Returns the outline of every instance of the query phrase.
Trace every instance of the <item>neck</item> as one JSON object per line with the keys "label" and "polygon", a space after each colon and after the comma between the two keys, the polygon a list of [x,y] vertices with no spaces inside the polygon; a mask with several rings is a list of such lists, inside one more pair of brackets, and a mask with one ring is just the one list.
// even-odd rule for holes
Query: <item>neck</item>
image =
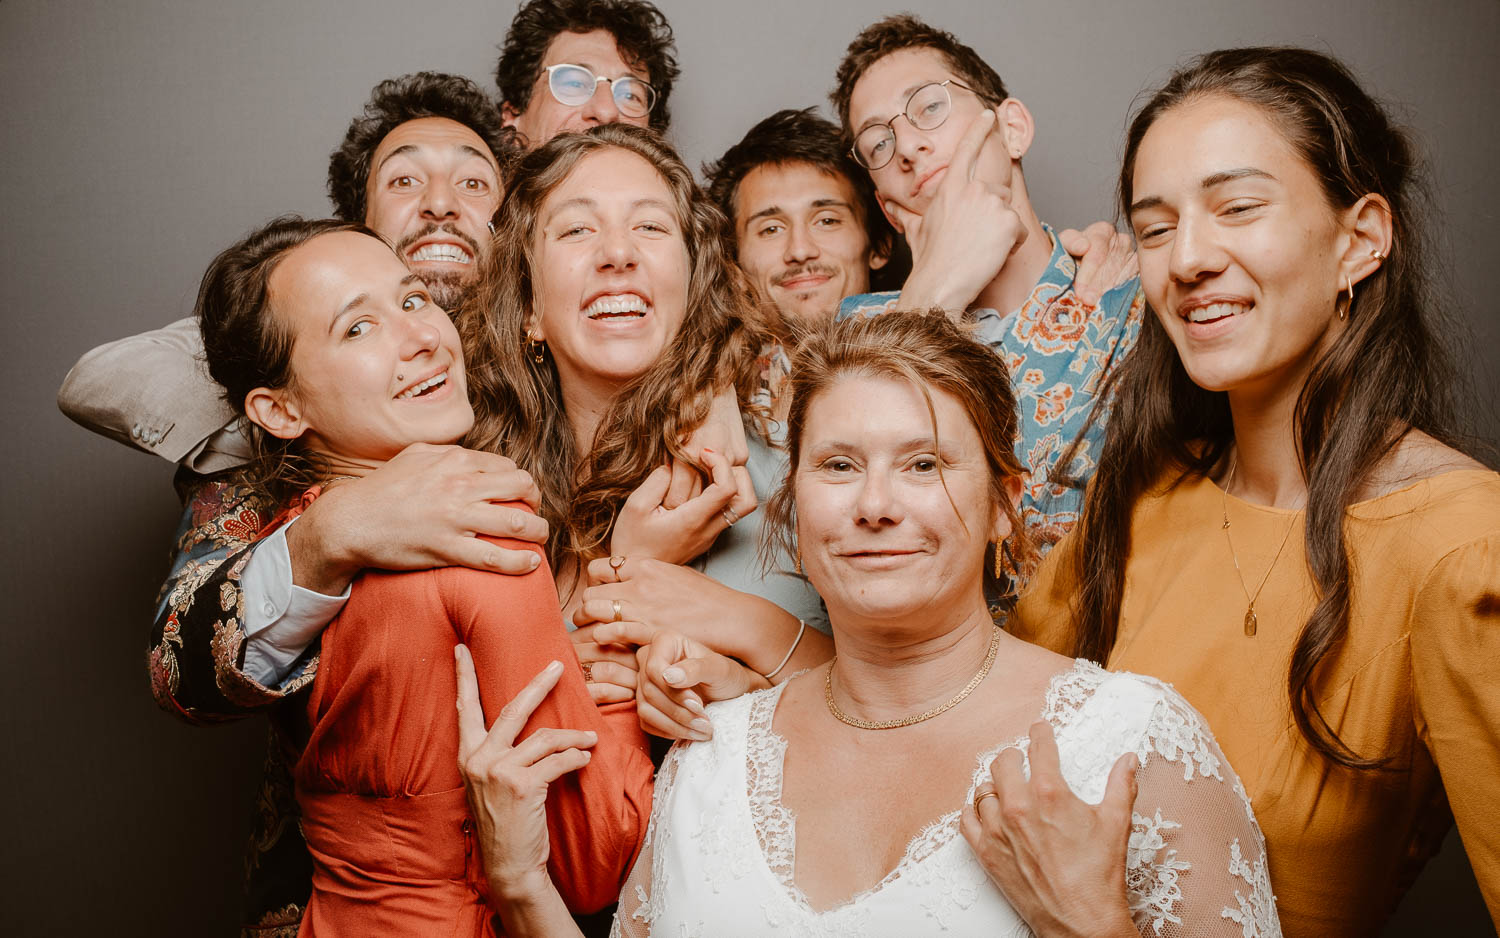
{"label": "neck", "polygon": [[833,623],[837,656],[832,665],[834,686],[842,710],[859,719],[877,721],[906,718],[948,701],[971,680],[985,659],[994,630],[993,621],[981,599],[971,610],[951,620],[948,628],[937,628],[929,621],[919,635],[863,628],[850,632]]}
{"label": "neck", "polygon": [[1292,386],[1284,385],[1264,395],[1230,392],[1229,399],[1235,439],[1234,478],[1227,479],[1228,466],[1221,470],[1221,484],[1232,484],[1232,495],[1255,504],[1281,508],[1300,508],[1306,501],[1307,485],[1297,455],[1294,432],[1294,414],[1301,383]]}
{"label": "neck", "polygon": [[581,459],[592,450],[596,432],[605,412],[613,402],[621,385],[613,383],[579,378],[564,378],[560,377],[560,387],[565,414],[573,434],[576,456]]}
{"label": "neck", "polygon": [[1020,217],[1027,237],[1005,262],[997,276],[976,297],[972,307],[997,310],[1002,316],[1020,307],[1027,299],[1045,270],[1053,252],[1054,246],[1030,204],[1021,172],[1013,167],[1010,182],[1012,193],[1011,205]]}

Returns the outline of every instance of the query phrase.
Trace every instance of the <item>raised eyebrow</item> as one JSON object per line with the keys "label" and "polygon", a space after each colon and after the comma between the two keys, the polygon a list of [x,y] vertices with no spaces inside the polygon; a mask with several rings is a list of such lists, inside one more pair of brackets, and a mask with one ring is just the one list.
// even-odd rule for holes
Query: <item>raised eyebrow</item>
{"label": "raised eyebrow", "polygon": [[370,294],[366,292],[360,294],[351,300],[336,312],[329,322],[329,333],[332,334],[341,319],[370,300]]}
{"label": "raised eyebrow", "polygon": [[[1209,190],[1225,183],[1245,178],[1262,178],[1277,182],[1276,177],[1268,172],[1252,167],[1243,167],[1212,174],[1203,178],[1200,183],[1200,190]],[[1138,212],[1158,207],[1165,203],[1160,196],[1148,196],[1132,203],[1127,213],[1133,215]]]}

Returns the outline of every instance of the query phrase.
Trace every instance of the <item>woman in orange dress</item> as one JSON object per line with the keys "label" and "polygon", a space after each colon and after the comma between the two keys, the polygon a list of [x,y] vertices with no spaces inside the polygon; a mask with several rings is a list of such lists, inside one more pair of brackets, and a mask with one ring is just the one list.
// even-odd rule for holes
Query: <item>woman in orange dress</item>
{"label": "woman in orange dress", "polygon": [[1325,55],[1298,49],[1241,49],[1210,53],[1173,76],[1132,122],[1121,179],[1121,202],[1138,242],[1142,285],[1151,307],[1137,349],[1118,374],[1112,421],[1080,525],[1038,571],[1012,620],[1014,633],[1055,649],[1167,680],[1205,715],[1248,792],[1263,830],[1283,928],[1287,935],[1373,935],[1455,818],[1491,913],[1500,918],[1500,477],[1453,447],[1452,371],[1443,360],[1431,301],[1412,146],[1342,66]]}
{"label": "woman in orange dress", "polygon": [[[652,769],[631,703],[595,708],[563,626],[550,571],[541,561],[532,573],[513,577],[456,567],[408,573],[368,572],[355,578],[348,603],[322,636],[319,674],[302,706],[307,739],[295,773],[302,823],[314,861],[313,893],[302,922],[302,935],[493,935],[495,931],[460,778],[453,660],[460,642],[468,646],[484,677],[480,696],[496,712],[542,670],[558,681],[527,727],[554,727],[532,732],[522,746],[555,777],[548,802],[549,868],[574,911],[593,911],[613,901],[640,842],[649,808]],[[329,485],[368,474],[411,444],[455,442],[473,426],[458,336],[449,319],[385,242],[362,226],[282,218],[219,255],[205,277],[198,304],[210,371],[262,433],[261,482],[289,506],[274,524],[289,524]]]}

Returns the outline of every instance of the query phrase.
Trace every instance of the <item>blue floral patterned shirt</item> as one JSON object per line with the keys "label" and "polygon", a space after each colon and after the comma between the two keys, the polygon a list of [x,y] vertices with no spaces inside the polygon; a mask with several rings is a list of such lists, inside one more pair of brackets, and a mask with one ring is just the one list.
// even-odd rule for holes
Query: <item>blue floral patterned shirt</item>
{"label": "blue floral patterned shirt", "polygon": [[[1103,381],[1136,342],[1145,305],[1137,277],[1125,280],[1105,292],[1097,306],[1083,303],[1072,289],[1077,263],[1061,246],[1052,228],[1044,225],[1054,247],[1045,271],[1021,307],[1004,315],[989,309],[971,311],[976,337],[998,351],[1007,366],[1021,415],[1017,454],[1026,471],[1021,505],[1022,517],[1039,550],[1037,561],[1077,522],[1086,484],[1092,477],[1104,430],[1104,420],[1096,420],[1088,429],[1070,464],[1071,485],[1055,479],[1060,455],[1085,427]],[[838,316],[875,315],[896,308],[900,292],[859,294],[843,299]]]}

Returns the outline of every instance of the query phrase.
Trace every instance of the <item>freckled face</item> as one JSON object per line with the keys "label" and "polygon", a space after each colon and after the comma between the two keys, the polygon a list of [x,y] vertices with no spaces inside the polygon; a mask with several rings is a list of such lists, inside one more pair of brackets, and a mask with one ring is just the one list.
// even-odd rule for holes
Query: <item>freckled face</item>
{"label": "freckled face", "polygon": [[1142,287],[1159,321],[1174,344],[1191,379],[1208,390],[1264,392],[1301,385],[1311,364],[1342,328],[1335,303],[1341,289],[1340,260],[1349,242],[1338,215],[1329,205],[1316,175],[1261,109],[1224,95],[1191,100],[1164,113],[1148,130],[1138,150],[1133,177],[1131,221],[1138,243]]}

